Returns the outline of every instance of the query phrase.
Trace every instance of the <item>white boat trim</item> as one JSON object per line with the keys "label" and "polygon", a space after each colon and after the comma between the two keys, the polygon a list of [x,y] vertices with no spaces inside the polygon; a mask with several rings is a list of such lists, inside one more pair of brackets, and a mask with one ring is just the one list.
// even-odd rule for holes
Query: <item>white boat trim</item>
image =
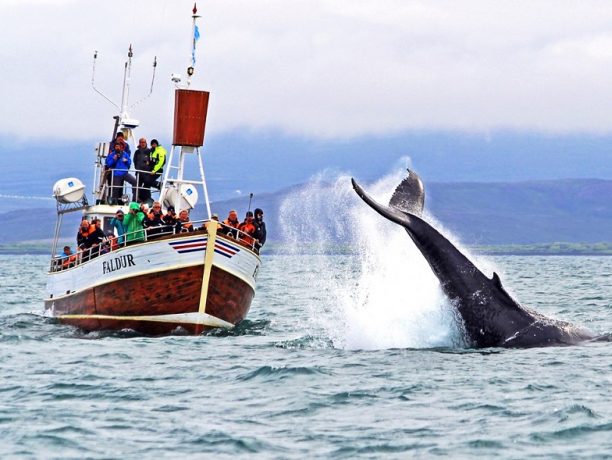
{"label": "white boat trim", "polygon": [[234,328],[233,324],[208,314],[196,312],[189,312],[189,313],[158,315],[130,316],[102,315],[95,314],[91,315],[70,314],[66,314],[50,317],[62,320],[89,320],[93,319],[102,320],[144,321],[170,323],[185,323],[208,326],[217,328],[218,327],[229,329]]}

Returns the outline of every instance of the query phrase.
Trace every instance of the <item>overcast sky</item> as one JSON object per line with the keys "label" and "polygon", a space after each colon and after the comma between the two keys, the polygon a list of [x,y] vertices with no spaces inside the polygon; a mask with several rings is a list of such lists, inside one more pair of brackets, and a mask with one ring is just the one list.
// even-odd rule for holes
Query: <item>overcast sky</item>
{"label": "overcast sky", "polygon": [[[272,130],[292,135],[323,139],[392,134],[408,130],[446,130],[484,132],[505,129],[551,133],[607,133],[612,131],[612,3],[608,1],[551,1],[267,0],[198,0],[201,36],[198,46],[195,87],[212,91],[208,129],[221,134],[233,129]],[[91,90],[92,52],[99,50],[96,85],[119,103],[123,66],[129,43],[134,49],[132,103],[147,94],[154,55],[159,61],[153,97],[136,106],[130,115],[141,120],[143,135],[170,139],[173,97],[170,73],[184,73],[190,59],[191,0],[0,0],[0,89],[1,103],[0,136],[13,135],[25,141],[38,137],[82,139],[107,138],[112,129],[114,108]]]}

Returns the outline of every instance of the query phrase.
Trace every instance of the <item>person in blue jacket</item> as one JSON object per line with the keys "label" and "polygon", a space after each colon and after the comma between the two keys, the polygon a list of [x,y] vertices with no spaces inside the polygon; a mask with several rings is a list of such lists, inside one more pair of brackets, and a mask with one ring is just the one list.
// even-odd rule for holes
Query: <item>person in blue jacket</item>
{"label": "person in blue jacket", "polygon": [[126,181],[132,185],[132,189],[133,195],[136,188],[136,179],[128,172],[132,162],[130,156],[124,151],[125,144],[121,142],[116,142],[114,146],[114,150],[107,155],[106,164],[107,169],[111,171],[112,176],[111,187],[111,200],[112,204],[116,203],[123,194],[123,185]]}
{"label": "person in blue jacket", "polygon": [[117,242],[120,246],[124,246],[125,238],[126,229],[124,223],[124,213],[122,209],[117,210],[114,218],[110,222],[114,229],[116,229],[117,238]]}

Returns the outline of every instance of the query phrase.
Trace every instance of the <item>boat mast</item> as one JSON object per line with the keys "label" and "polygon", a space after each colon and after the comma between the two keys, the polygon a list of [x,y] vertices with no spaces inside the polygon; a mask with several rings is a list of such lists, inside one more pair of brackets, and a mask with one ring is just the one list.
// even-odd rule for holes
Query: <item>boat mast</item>
{"label": "boat mast", "polygon": [[[93,90],[118,109],[119,113],[113,116],[114,121],[113,133],[111,139],[115,139],[118,131],[121,130],[126,136],[127,141],[131,138],[134,148],[136,144],[132,130],[139,126],[139,121],[130,117],[128,112],[137,105],[150,97],[153,91],[157,64],[157,60],[154,56],[151,85],[148,93],[142,98],[131,106],[129,104],[131,81],[131,73],[133,53],[132,45],[130,43],[127,56],[128,58],[124,65],[124,69],[121,99],[120,106],[95,86],[95,80],[96,64],[98,56],[98,52],[94,51],[94,58],[91,83]],[[102,199],[103,192],[103,188],[104,161],[107,154],[113,147],[101,142],[96,149],[96,160],[94,172],[93,193],[97,202]]]}
{"label": "boat mast", "polygon": [[[190,89],[191,79],[195,72],[196,57],[195,55],[197,42],[200,36],[197,20],[200,16],[197,13],[197,7],[195,3],[192,12],[192,20],[191,63],[187,70],[187,78],[184,84],[180,84],[181,76],[177,74],[172,74],[172,80],[176,85],[175,100],[174,129],[173,144],[168,160],[164,175],[162,188],[163,204],[167,205],[172,204],[178,213],[186,199],[185,194],[191,193],[190,184],[202,186],[208,219],[212,216],[203,163],[201,148],[204,143],[204,135],[208,106],[209,92]],[[200,176],[200,180],[187,180],[184,176],[185,155],[196,153]],[[189,200],[185,203],[189,206]]]}
{"label": "boat mast", "polygon": [[98,56],[98,51],[94,51],[94,59],[91,83],[93,90],[119,110],[119,113],[113,117],[116,120],[113,138],[119,128],[125,129],[130,131],[139,125],[139,121],[130,118],[128,111],[145,100],[150,97],[153,91],[157,62],[154,56],[152,77],[150,89],[148,93],[140,100],[130,106],[129,101],[131,82],[131,72],[133,52],[132,46],[130,43],[127,56],[128,58],[124,65],[124,70],[121,99],[121,104],[119,105],[112,100],[95,86],[95,78],[96,64]]}
{"label": "boat mast", "polygon": [[130,43],[128,53],[128,59],[125,63],[124,68],[124,75],[123,82],[121,103],[120,112],[120,119],[127,118],[127,102],[129,98],[129,94],[131,75],[131,66],[133,54],[132,47]]}

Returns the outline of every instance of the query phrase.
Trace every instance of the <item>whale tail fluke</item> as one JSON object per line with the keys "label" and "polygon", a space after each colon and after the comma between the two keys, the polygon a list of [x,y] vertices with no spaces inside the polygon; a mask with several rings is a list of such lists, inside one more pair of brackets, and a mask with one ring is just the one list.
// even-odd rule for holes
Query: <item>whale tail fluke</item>
{"label": "whale tail fluke", "polygon": [[421,217],[423,212],[425,195],[423,183],[418,175],[412,171],[408,169],[408,175],[396,188],[389,202],[389,206],[398,210]]}
{"label": "whale tail fluke", "polygon": [[384,217],[396,223],[408,228],[410,219],[407,214],[394,207],[384,205],[379,203],[366,193],[360,185],[352,177],[351,181],[354,189],[358,196],[372,208]]}

